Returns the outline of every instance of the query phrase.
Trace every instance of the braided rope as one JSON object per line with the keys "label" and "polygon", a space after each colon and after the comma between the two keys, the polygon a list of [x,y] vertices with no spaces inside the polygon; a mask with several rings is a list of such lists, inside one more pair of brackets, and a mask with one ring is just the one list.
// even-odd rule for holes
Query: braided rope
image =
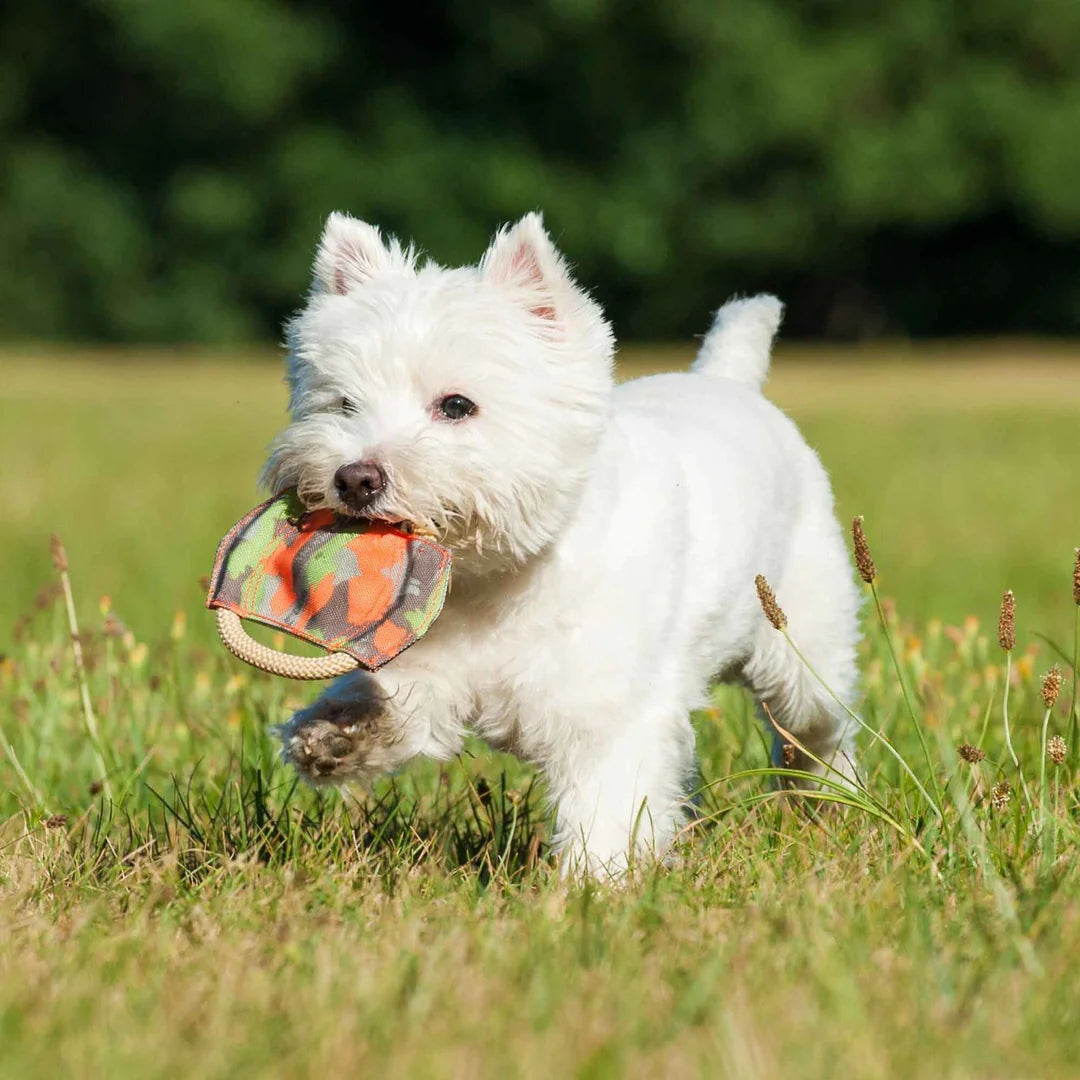
{"label": "braided rope", "polygon": [[352,656],[343,652],[336,652],[320,657],[299,657],[266,647],[249,636],[236,612],[223,608],[217,608],[217,629],[223,644],[238,658],[255,667],[272,674],[298,680],[318,680],[334,678],[351,672],[359,666],[359,662]]}

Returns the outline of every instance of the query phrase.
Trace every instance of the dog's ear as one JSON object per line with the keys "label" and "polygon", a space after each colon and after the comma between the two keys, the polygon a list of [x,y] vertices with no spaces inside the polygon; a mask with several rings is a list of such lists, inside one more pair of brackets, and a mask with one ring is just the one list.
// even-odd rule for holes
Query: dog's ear
{"label": "dog's ear", "polygon": [[389,249],[384,243],[378,229],[347,214],[335,212],[329,215],[319,245],[314,267],[314,285],[317,290],[342,295],[382,273],[395,268],[401,261],[400,247],[394,242]]}
{"label": "dog's ear", "polygon": [[544,229],[540,213],[529,213],[515,224],[499,231],[481,261],[480,270],[483,277],[492,284],[514,290],[521,304],[535,317],[556,324],[565,313],[567,302],[576,289],[565,263]]}

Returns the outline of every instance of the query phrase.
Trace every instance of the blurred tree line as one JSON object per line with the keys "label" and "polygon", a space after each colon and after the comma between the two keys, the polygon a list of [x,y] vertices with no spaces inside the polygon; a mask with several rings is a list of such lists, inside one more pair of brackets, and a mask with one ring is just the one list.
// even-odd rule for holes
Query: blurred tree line
{"label": "blurred tree line", "polygon": [[496,224],[535,207],[626,336],[654,339],[704,330],[708,312],[732,292],[769,288],[788,300],[790,331],[835,336],[1080,330],[1080,2],[1069,0],[531,0],[386,3],[322,0],[5,0],[0,15],[0,334],[5,337],[221,341],[270,336],[303,293],[321,220],[330,209],[346,209],[418,242],[440,262],[475,260]]}

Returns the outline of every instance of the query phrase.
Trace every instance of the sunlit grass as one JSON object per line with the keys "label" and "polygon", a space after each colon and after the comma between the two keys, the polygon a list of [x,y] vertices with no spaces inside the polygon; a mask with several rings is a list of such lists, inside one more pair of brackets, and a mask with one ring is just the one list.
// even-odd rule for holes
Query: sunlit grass
{"label": "sunlit grass", "polygon": [[[863,512],[881,577],[880,620],[869,597],[859,718],[879,739],[862,735],[865,788],[848,808],[811,814],[771,787],[766,740],[746,694],[723,688],[698,716],[701,812],[673,869],[645,868],[623,889],[564,888],[550,863],[542,786],[525,766],[476,745],[444,769],[420,762],[368,793],[316,794],[280,764],[269,732],[313,691],[242,667],[212,642],[198,584],[220,531],[255,498],[250,481],[283,402],[275,372],[259,365],[180,361],[162,368],[15,363],[0,386],[0,439],[23,468],[0,471],[0,492],[16,510],[0,542],[11,581],[0,680],[0,1071],[1,1075],[256,1076],[1073,1076],[1080,1053],[1076,847],[1080,828],[1072,706],[1075,605],[1070,577],[1080,526],[1073,488],[1077,401],[1059,390],[1076,376],[1051,359],[991,372],[977,393],[923,365],[855,365],[793,357],[777,371],[772,393],[805,427],[835,474],[843,516]],[[67,544],[98,747],[90,734],[47,533],[55,528]],[[1017,643],[1008,662],[1010,732],[1030,800],[1003,737],[1006,658],[997,641],[997,608],[1006,587],[1017,593]],[[1042,676],[1057,663],[1065,684],[1048,713]],[[1069,740],[1065,765],[1045,756],[1053,736]],[[1047,389],[1035,400],[1023,377]]]}
{"label": "sunlit grass", "polygon": [[[1075,913],[1078,788],[1071,769],[1052,763],[1036,804],[1025,804],[1002,738],[1003,657],[992,625],[904,624],[888,600],[863,650],[865,723],[884,734],[943,801],[941,820],[881,744],[865,748],[866,787],[849,810],[812,817],[769,788],[767,751],[748,697],[725,688],[699,717],[702,817],[684,838],[681,862],[672,870],[642,868],[636,881],[617,891],[563,888],[548,857],[542,793],[527,768],[476,746],[447,768],[421,764],[363,794],[317,794],[280,766],[267,730],[300,702],[295,685],[250,671],[190,640],[181,621],[158,643],[141,642],[103,610],[80,632],[114,800],[104,799],[95,747],[87,735],[61,598],[54,589],[0,668],[3,757],[0,770],[0,1028],[7,1076],[36,1075],[64,1059],[98,1075],[316,1075],[329,1070],[400,1076],[499,1072],[523,1076],[699,1073],[714,1075],[1070,1075],[1080,1038],[1069,1019],[1080,1005],[1071,963],[1080,939]],[[1039,772],[1046,646],[1019,641],[1012,670],[1013,742],[1030,775]],[[934,753],[926,770],[890,657],[890,636]],[[1067,734],[1067,693],[1050,710],[1049,731]],[[987,754],[969,765],[953,749],[964,742]],[[1070,609],[1066,571],[1058,597]]]}
{"label": "sunlit grass", "polygon": [[[1008,585],[1018,591],[1024,628],[1062,636],[1070,631],[1052,600],[1057,574],[1080,530],[1075,478],[1080,469],[1080,355],[1043,347],[1007,352],[998,344],[983,364],[976,348],[874,351],[781,349],[767,393],[797,420],[833,475],[840,513],[846,520],[860,512],[876,524],[876,545],[911,616],[958,621],[973,608],[989,619],[995,595]],[[148,637],[163,634],[175,608],[187,610],[193,633],[210,642],[212,630],[200,614],[200,577],[208,572],[219,535],[258,499],[255,483],[266,445],[284,420],[285,397],[280,364],[271,352],[231,359],[196,353],[143,354],[136,351],[59,357],[47,352],[0,355],[0,504],[5,510],[0,545],[5,587],[0,594],[0,648],[8,638],[12,621],[29,607],[49,571],[47,540],[51,531],[65,537],[84,610],[108,594],[121,618]],[[688,362],[688,350],[630,350],[623,368],[627,374]]]}

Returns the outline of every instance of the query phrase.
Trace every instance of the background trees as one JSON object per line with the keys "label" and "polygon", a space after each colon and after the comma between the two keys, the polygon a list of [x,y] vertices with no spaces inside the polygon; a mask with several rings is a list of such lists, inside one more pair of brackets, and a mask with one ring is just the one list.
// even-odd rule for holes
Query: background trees
{"label": "background trees", "polygon": [[346,209],[418,241],[440,262],[474,260],[497,222],[541,206],[552,231],[612,313],[620,334],[654,339],[704,330],[708,313],[730,292],[770,288],[789,300],[789,332],[843,337],[890,333],[1075,332],[1080,330],[1080,5],[1071,0],[957,2],[898,0],[516,0],[362,4],[339,0],[56,0],[7,0],[0,15],[0,335],[121,340],[239,340],[270,336],[301,294],[321,220],[331,208]]}

